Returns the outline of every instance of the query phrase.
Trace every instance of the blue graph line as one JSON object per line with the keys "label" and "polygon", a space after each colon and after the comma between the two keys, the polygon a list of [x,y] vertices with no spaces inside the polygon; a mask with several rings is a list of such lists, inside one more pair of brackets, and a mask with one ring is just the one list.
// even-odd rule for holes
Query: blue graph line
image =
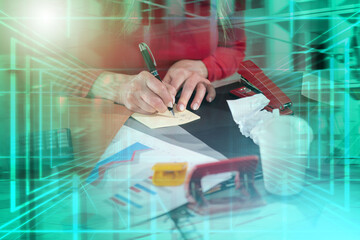
{"label": "blue graph line", "polygon": [[137,208],[142,208],[142,206],[122,196],[118,194],[115,194],[115,197],[118,198],[118,199],[123,201],[127,203],[132,205]]}
{"label": "blue graph line", "polygon": [[96,164],[94,168],[91,172],[87,180],[88,183],[93,183],[94,181],[101,180],[104,174],[104,171],[120,162],[132,161],[134,160],[134,156],[137,151],[149,150],[150,148],[138,142],[126,148]]}
{"label": "blue graph line", "polygon": [[134,186],[140,189],[153,195],[157,195],[155,194],[157,193],[139,184],[137,184]]}

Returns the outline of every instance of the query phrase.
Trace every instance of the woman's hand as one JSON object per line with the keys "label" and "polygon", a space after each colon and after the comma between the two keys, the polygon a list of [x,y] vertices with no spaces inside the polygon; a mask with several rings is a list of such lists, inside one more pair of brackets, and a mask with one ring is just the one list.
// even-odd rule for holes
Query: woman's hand
{"label": "woman's hand", "polygon": [[206,101],[210,102],[214,99],[216,95],[216,91],[207,78],[208,73],[206,67],[202,61],[194,60],[180,60],[171,66],[166,75],[164,79],[164,82],[169,84],[175,88],[177,93],[182,86],[182,93],[177,105],[177,111],[184,111],[193,92],[196,90],[195,96],[191,104],[191,109],[196,110],[199,108],[204,97],[207,91]]}
{"label": "woman's hand", "polygon": [[128,75],[105,72],[95,82],[90,93],[96,97],[105,98],[124,105],[129,109],[135,112],[146,114],[151,114],[157,112],[163,112],[167,111],[167,107],[172,107],[174,103],[176,92],[175,88],[168,84],[161,82],[150,73],[145,71],[143,71],[136,75]]}

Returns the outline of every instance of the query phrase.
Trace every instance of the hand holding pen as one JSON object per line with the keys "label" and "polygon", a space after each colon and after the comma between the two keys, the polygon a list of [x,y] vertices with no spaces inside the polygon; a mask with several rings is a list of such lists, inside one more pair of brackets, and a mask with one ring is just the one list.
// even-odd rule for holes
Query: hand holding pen
{"label": "hand holding pen", "polygon": [[[168,90],[166,86],[162,83],[162,81],[156,69],[156,62],[153,56],[149,47],[144,43],[140,43],[139,46],[141,53],[148,68],[149,72],[163,84],[163,85],[164,86],[160,88],[163,90],[162,93],[159,93],[159,96],[166,94],[165,92],[168,92]],[[168,104],[168,109],[172,114],[174,116],[173,108],[174,100],[170,103],[172,104]],[[151,57],[150,55],[151,52]]]}

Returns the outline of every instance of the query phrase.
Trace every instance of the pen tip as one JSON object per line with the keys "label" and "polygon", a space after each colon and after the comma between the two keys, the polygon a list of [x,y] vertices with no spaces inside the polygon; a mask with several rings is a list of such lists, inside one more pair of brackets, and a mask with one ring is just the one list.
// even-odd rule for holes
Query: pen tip
{"label": "pen tip", "polygon": [[171,110],[172,115],[175,116],[174,112],[175,111]]}

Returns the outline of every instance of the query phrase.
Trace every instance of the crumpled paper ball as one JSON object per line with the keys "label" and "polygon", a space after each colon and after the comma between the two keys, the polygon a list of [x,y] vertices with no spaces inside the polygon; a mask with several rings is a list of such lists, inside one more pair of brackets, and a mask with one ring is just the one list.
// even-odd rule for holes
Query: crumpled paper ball
{"label": "crumpled paper ball", "polygon": [[263,94],[257,94],[252,96],[248,97],[241,98],[236,100],[227,100],[229,107],[233,117],[234,121],[238,124],[240,131],[244,136],[249,137],[258,145],[258,136],[262,126],[264,122],[272,118],[279,116],[279,109],[274,109],[272,113],[262,109],[269,104],[270,100],[266,98]]}

